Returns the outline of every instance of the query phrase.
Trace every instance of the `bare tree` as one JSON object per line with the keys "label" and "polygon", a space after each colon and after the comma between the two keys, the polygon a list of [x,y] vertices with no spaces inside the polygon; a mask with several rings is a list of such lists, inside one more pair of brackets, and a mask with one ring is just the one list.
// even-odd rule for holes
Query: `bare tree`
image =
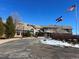
{"label": "bare tree", "polygon": [[11,15],[13,17],[13,21],[15,25],[16,25],[16,24],[21,22],[21,17],[19,13],[15,11],[16,12],[12,12]]}

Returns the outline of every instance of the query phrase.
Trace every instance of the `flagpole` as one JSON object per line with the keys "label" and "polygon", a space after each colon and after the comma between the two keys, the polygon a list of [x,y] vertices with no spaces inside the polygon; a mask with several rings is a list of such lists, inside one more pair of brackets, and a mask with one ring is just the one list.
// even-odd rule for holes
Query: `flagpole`
{"label": "flagpole", "polygon": [[77,12],[78,14],[77,5],[77,1],[76,3],[76,7],[75,11],[76,21],[76,36],[78,33],[77,34],[78,27],[78,16]]}

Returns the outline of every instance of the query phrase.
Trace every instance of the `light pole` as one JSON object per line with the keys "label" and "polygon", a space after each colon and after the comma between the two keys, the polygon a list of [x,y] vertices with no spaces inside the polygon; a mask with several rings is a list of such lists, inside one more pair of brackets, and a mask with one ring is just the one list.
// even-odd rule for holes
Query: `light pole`
{"label": "light pole", "polygon": [[22,35],[21,39],[23,39],[24,33],[24,26],[23,24],[22,31]]}
{"label": "light pole", "polygon": [[24,35],[24,25],[23,27],[23,37]]}

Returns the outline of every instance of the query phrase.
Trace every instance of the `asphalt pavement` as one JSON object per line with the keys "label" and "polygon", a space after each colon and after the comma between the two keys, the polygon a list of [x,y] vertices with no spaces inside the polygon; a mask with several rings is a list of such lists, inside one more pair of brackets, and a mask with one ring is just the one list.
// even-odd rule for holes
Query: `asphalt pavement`
{"label": "asphalt pavement", "polygon": [[43,44],[36,44],[38,43],[34,44],[32,44],[36,42],[34,41],[38,41],[38,39],[36,40],[28,39],[24,39],[22,40],[18,40],[5,43],[0,45],[0,59],[79,59],[79,49],[77,48],[63,47],[52,46]]}

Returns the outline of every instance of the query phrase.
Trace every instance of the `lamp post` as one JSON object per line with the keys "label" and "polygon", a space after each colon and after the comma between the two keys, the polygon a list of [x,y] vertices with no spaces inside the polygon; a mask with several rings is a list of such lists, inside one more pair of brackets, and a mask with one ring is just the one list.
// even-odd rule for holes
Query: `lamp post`
{"label": "lamp post", "polygon": [[23,24],[22,33],[22,38],[20,39],[23,39],[24,33],[24,26]]}
{"label": "lamp post", "polygon": [[23,37],[24,35],[24,25],[23,27]]}
{"label": "lamp post", "polygon": [[78,29],[78,13],[77,2],[75,2],[76,6],[75,14],[76,18],[76,36],[78,33],[77,34]]}

